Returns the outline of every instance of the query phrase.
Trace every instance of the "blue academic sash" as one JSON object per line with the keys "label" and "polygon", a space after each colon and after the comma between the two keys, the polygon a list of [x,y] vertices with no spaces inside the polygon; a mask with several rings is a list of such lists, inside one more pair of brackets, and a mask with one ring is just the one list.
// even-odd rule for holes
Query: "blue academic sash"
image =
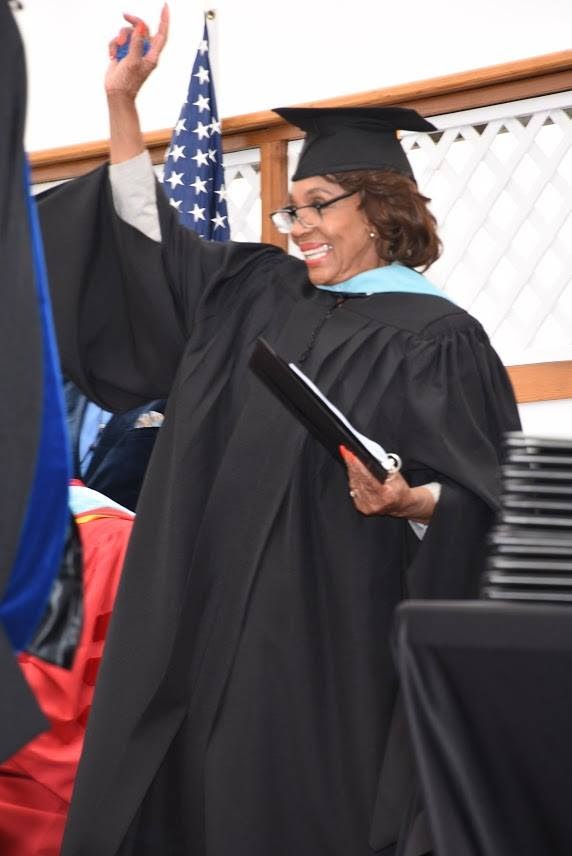
{"label": "blue academic sash", "polygon": [[316,286],[322,290],[336,293],[361,294],[371,294],[397,292],[404,293],[425,294],[439,297],[452,302],[449,297],[433,284],[422,274],[397,262],[389,265],[365,271],[341,283],[330,286]]}

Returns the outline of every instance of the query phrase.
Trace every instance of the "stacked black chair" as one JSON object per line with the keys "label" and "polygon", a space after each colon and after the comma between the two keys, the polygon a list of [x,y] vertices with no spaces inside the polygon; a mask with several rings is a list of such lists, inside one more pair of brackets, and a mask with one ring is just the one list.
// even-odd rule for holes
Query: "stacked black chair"
{"label": "stacked black chair", "polygon": [[517,432],[506,435],[501,507],[498,522],[491,535],[488,563],[483,579],[482,596],[489,599],[528,602],[572,603],[572,439],[566,439],[528,436]]}

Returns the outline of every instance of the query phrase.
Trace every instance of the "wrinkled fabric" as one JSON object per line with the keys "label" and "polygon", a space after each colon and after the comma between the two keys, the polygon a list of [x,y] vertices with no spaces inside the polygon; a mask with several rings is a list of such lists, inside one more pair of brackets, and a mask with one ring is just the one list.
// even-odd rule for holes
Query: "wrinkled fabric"
{"label": "wrinkled fabric", "polygon": [[572,742],[569,737],[572,708],[570,677],[572,666],[572,624],[568,607],[506,604],[441,602],[433,603],[409,602],[398,609],[399,666],[406,709],[432,837],[438,856],[568,856],[572,851],[572,815],[570,811],[570,771],[572,767]]}
{"label": "wrinkled fabric", "polygon": [[[154,397],[170,397],[138,506],[138,516],[113,619],[62,852],[64,856],[184,856],[317,856],[368,856],[413,842],[415,816],[405,824],[416,788],[407,745],[391,736],[399,733],[398,684],[390,642],[394,609],[405,595],[463,597],[476,592],[483,540],[498,500],[498,446],[503,431],[519,425],[513,395],[505,372],[479,323],[440,296],[391,293],[342,301],[309,285],[304,264],[271,246],[205,242],[178,226],[160,195],[162,245],[149,240],[114,216],[104,169],[48,193],[41,206],[65,372],[104,408],[124,410]],[[360,516],[349,498],[345,468],[313,439],[247,368],[253,345],[260,334],[289,362],[305,354],[304,370],[363,433],[401,455],[405,475],[414,485],[436,480],[443,484],[442,499],[421,545],[404,519]],[[387,768],[401,779],[400,797],[392,803],[384,798]],[[429,849],[424,837],[407,854],[417,856]]]}
{"label": "wrinkled fabric", "polygon": [[0,766],[0,853],[4,856],[59,856],[65,825],[103,649],[134,516],[129,511],[92,504],[90,510],[76,516],[83,551],[84,617],[80,640],[71,669],[64,669],[26,652],[18,656],[21,671],[51,726]]}
{"label": "wrinkled fabric", "polygon": [[74,519],[70,516],[64,552],[57,577],[53,584],[49,599],[40,623],[31,641],[26,648],[26,652],[63,668],[71,668],[76,651],[80,640],[83,616],[83,561],[80,538]]}

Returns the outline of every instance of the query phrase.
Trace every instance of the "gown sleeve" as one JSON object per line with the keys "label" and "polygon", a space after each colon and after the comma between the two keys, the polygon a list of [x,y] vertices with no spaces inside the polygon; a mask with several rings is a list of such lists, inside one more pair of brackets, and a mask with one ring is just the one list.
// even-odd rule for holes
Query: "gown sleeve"
{"label": "gown sleeve", "polygon": [[242,298],[246,290],[265,278],[249,276],[255,267],[263,270],[280,251],[274,247],[257,244],[205,241],[179,223],[159,184],[156,189],[163,242],[154,241],[120,219],[115,212],[106,167],[102,167],[86,175],[47,191],[38,198],[57,333],[64,373],[91,399],[110,411],[121,411],[140,406],[150,399],[167,397],[187,341],[201,322],[220,312],[232,311],[233,302]]}
{"label": "gown sleeve", "polygon": [[411,597],[459,597],[476,596],[486,550],[486,536],[497,511],[500,492],[500,469],[503,435],[508,431],[520,430],[520,421],[512,387],[506,371],[479,322],[464,313],[445,322],[438,322],[412,341],[405,360],[402,426],[404,468],[415,485],[433,479],[442,483],[442,492],[429,528],[408,570],[407,591]]}

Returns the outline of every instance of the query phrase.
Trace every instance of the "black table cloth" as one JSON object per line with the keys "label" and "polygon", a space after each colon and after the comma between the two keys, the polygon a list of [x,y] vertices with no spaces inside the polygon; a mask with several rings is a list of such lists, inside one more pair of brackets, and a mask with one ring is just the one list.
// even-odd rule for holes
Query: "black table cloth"
{"label": "black table cloth", "polygon": [[572,611],[567,606],[504,604],[483,601],[435,602],[408,601],[398,609],[398,655],[406,709],[436,856],[570,856],[572,852]]}

